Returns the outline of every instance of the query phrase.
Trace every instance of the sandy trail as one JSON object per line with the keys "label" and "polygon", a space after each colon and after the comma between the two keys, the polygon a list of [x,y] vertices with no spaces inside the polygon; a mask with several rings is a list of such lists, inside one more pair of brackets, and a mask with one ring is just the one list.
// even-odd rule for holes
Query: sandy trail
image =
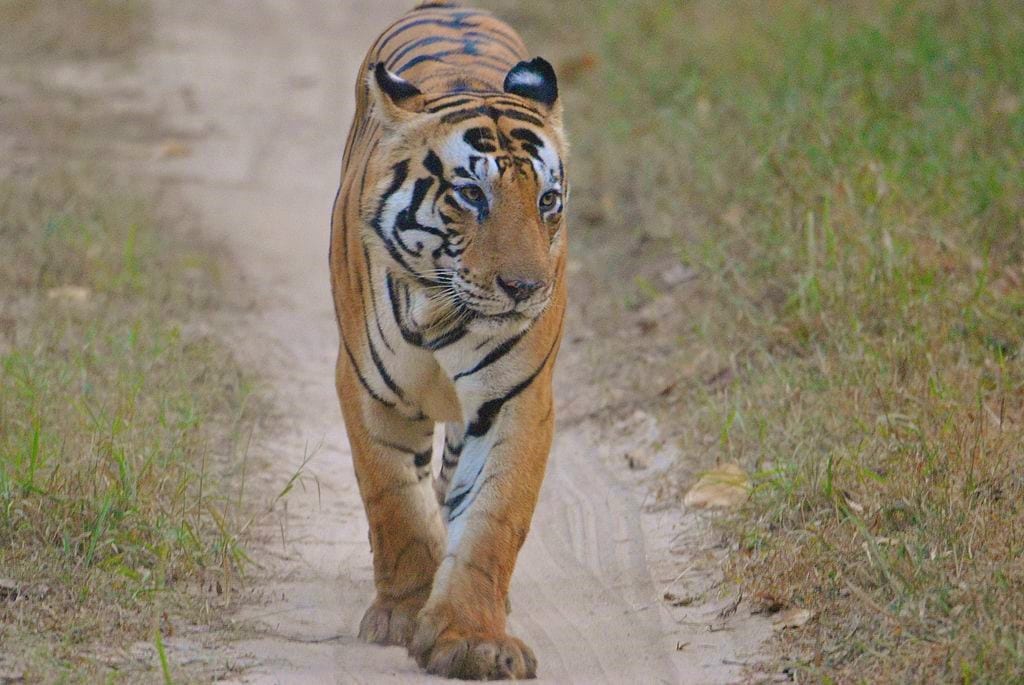
{"label": "sandy trail", "polygon": [[[246,682],[417,682],[428,680],[401,649],[367,646],[354,639],[360,618],[374,593],[366,529],[332,381],[337,336],[329,294],[327,266],[328,225],[344,139],[351,116],[353,80],[367,44],[387,23],[412,5],[407,0],[169,0],[156,3],[156,44],[139,65],[143,82],[160,97],[167,126],[188,143],[190,154],[158,161],[158,175],[177,186],[211,235],[226,241],[242,267],[244,291],[260,304],[229,336],[269,379],[288,426],[281,434],[260,437],[257,449],[272,465],[261,477],[268,491],[280,487],[311,451],[316,453],[306,472],[317,477],[289,495],[283,531],[263,554],[271,568],[261,603],[242,612],[257,635],[234,647],[255,657],[257,664],[240,678]],[[744,620],[724,631],[707,632],[709,606],[689,606],[689,621],[660,602],[667,581],[688,565],[698,589],[715,578],[694,560],[668,554],[670,541],[688,540],[709,559],[707,534],[698,520],[672,515],[641,515],[642,487],[621,478],[607,454],[588,445],[583,424],[559,431],[537,514],[513,579],[510,630],[533,646],[539,658],[542,682],[730,682],[740,675],[738,663],[749,656],[764,628]],[[558,393],[565,399],[573,390],[572,379],[560,378]]]}

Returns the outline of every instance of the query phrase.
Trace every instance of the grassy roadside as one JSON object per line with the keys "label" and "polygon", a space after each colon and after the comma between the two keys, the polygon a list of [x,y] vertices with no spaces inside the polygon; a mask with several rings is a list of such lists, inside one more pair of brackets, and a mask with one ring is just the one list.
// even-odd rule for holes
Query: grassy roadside
{"label": "grassy roadside", "polygon": [[779,637],[780,650],[810,680],[850,682],[1016,682],[1024,677],[1024,226],[1024,12],[1009,0],[819,3],[797,0],[777,4],[602,0],[571,22],[538,2],[497,3],[507,16],[524,18],[561,53],[575,152],[574,241],[591,300],[587,315],[608,330],[626,329],[629,340],[592,353],[629,370],[613,376],[608,391],[644,396],[671,422],[687,464],[738,461],[755,475],[755,492],[739,518],[726,524],[738,543],[731,567],[736,578],[769,607],[802,606],[815,612],[810,624]]}
{"label": "grassy roadside", "polygon": [[[138,643],[162,644],[182,623],[216,621],[246,561],[241,538],[247,514],[242,453],[254,411],[251,381],[222,344],[203,332],[198,322],[226,306],[218,293],[218,250],[182,233],[181,222],[159,207],[149,191],[89,165],[47,158],[46,152],[60,146],[21,130],[18,149],[40,151],[31,167],[0,165],[0,431],[0,680],[56,681],[130,681],[161,666],[149,650],[129,649]],[[0,5],[0,23],[14,35],[44,36],[43,43],[5,43],[3,66],[34,84],[35,70],[57,60],[124,59],[145,29],[146,7],[138,2],[91,0],[69,9],[78,23],[67,23],[66,2],[17,0]],[[18,97],[53,97],[22,89]],[[172,654],[170,669],[182,676]]]}

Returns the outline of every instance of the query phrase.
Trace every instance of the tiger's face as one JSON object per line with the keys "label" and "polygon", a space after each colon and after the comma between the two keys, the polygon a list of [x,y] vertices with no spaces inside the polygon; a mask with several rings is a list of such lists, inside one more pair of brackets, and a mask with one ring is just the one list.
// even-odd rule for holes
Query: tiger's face
{"label": "tiger's face", "polygon": [[[381,155],[370,163],[378,166],[377,191],[368,195],[371,230],[399,271],[422,285],[441,314],[452,311],[483,323],[534,320],[546,309],[555,288],[559,260],[565,249],[565,210],[568,190],[564,161],[565,143],[554,101],[537,100],[515,92],[514,68],[506,82],[506,94],[455,94],[428,101],[424,96],[407,94],[405,98],[376,102],[392,120],[382,136]],[[555,78],[549,65],[532,62],[521,78],[534,85]],[[402,86],[386,80],[398,78],[378,69],[374,79],[382,97]]]}

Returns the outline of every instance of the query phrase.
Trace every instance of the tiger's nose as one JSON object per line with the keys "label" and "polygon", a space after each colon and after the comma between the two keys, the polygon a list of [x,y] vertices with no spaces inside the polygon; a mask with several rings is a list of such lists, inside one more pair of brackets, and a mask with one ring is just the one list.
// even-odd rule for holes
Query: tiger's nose
{"label": "tiger's nose", "polygon": [[536,292],[546,286],[545,282],[541,280],[534,280],[522,278],[505,278],[498,276],[496,280],[501,289],[507,293],[515,302],[519,303],[525,301]]}

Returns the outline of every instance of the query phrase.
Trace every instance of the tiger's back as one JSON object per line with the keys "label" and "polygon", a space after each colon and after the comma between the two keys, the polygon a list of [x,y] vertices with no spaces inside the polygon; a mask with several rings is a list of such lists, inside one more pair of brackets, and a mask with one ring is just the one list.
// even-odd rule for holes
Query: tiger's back
{"label": "tiger's back", "polygon": [[[527,58],[527,50],[521,38],[507,25],[488,12],[465,8],[453,2],[424,2],[386,29],[377,39],[366,55],[361,70],[366,75],[372,65],[383,63],[390,72],[414,84],[424,92],[433,94],[430,106],[460,106],[462,97],[450,97],[468,93],[501,92],[505,76],[514,65]],[[365,78],[359,78],[355,90],[356,108],[346,147],[343,169],[350,163],[349,151],[367,150],[373,146],[374,138],[380,134],[380,127],[366,117],[369,107],[369,90]]]}

